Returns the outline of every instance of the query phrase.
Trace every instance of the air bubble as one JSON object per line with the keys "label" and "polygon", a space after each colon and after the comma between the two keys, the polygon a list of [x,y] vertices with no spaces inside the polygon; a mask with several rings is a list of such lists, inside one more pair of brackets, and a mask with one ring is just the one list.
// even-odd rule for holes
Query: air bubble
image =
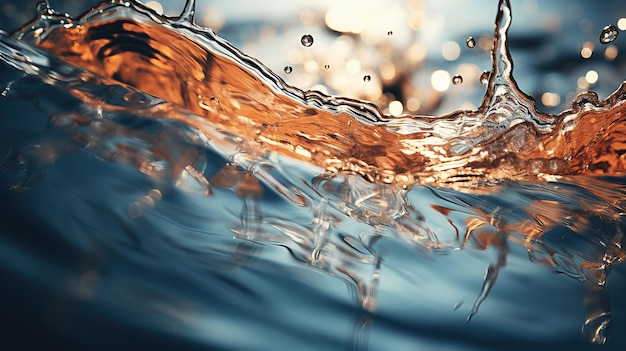
{"label": "air bubble", "polygon": [[306,47],[310,47],[313,43],[314,41],[312,36],[308,34],[301,36],[301,44]]}
{"label": "air bubble", "polygon": [[290,74],[293,70],[294,69],[290,66],[285,66],[284,69],[283,69],[286,74]]}
{"label": "air bubble", "polygon": [[387,34],[388,36],[392,36],[393,35],[393,31],[388,31]]}
{"label": "air bubble", "polygon": [[330,66],[331,65],[327,64],[323,67],[326,69],[330,69]]}
{"label": "air bubble", "polygon": [[363,79],[365,82],[369,82],[371,80],[371,76],[369,75],[365,75],[363,78]]}
{"label": "air bubble", "polygon": [[469,48],[474,48],[476,44],[476,43],[475,39],[471,36],[469,36],[466,40],[466,46]]}
{"label": "air bubble", "polygon": [[483,71],[481,74],[479,79],[481,84],[483,85],[487,85],[490,77],[491,73],[490,71]]}
{"label": "air bubble", "polygon": [[616,40],[618,36],[619,33],[617,28],[613,25],[608,25],[603,28],[603,29],[600,35],[599,40],[602,44],[607,44],[612,42]]}
{"label": "air bubble", "polygon": [[460,75],[454,75],[452,79],[452,83],[455,85],[459,85],[463,83],[463,77]]}

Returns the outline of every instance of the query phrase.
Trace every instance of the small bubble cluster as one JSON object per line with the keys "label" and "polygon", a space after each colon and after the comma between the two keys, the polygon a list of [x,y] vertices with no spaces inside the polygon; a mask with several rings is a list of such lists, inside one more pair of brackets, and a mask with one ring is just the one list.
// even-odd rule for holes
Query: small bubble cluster
{"label": "small bubble cluster", "polygon": [[613,25],[608,25],[603,28],[603,29],[600,35],[599,40],[602,44],[607,44],[612,42],[616,40],[618,36],[619,33],[617,28]]}
{"label": "small bubble cluster", "polygon": [[309,35],[311,34],[306,34],[301,37],[301,44],[306,47],[310,47],[313,43],[314,41],[313,36]]}

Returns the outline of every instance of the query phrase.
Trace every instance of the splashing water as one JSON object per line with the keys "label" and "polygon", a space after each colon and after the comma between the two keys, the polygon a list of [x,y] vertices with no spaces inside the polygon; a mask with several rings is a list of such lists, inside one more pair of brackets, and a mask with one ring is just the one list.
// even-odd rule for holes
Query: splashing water
{"label": "splashing water", "polygon": [[[0,33],[1,84],[5,86],[0,101],[5,112],[2,128],[2,185],[6,185],[4,205],[13,204],[3,229],[7,234],[49,232],[46,241],[72,253],[85,252],[70,283],[59,294],[122,311],[132,303],[135,312],[166,320],[161,323],[127,322],[154,329],[179,328],[186,337],[219,348],[251,348],[255,338],[232,340],[240,323],[270,323],[270,329],[327,335],[323,326],[303,322],[288,307],[297,305],[299,314],[317,316],[299,296],[334,306],[331,310],[347,312],[354,305],[334,283],[338,280],[348,288],[358,305],[358,320],[338,323],[351,334],[350,346],[377,345],[366,333],[376,324],[416,322],[422,329],[467,338],[478,330],[499,328],[501,320],[479,320],[490,296],[502,283],[523,289],[534,272],[545,275],[544,265],[575,279],[558,280],[559,289],[544,278],[544,286],[553,290],[586,288],[583,336],[591,342],[606,343],[612,316],[605,287],[609,270],[623,260],[625,144],[624,84],[603,101],[594,92],[577,95],[571,109],[555,115],[538,112],[534,100],[518,88],[506,37],[512,20],[509,1],[499,1],[492,51],[492,69],[479,77],[487,87],[482,103],[475,110],[459,110],[443,116],[387,116],[373,103],[293,88],[255,59],[244,54],[211,31],[194,25],[195,2],[188,0],[180,17],[168,18],[135,1],[113,1],[100,4],[78,19],[56,13],[46,1],[37,5],[37,18],[14,34]],[[53,257],[49,277],[35,276],[47,256],[28,258],[21,253],[32,234],[24,238],[10,236],[2,245],[5,266],[26,261],[15,272],[34,277],[32,285],[48,285],[63,261]],[[520,334],[502,333],[513,340],[525,340],[532,331],[540,339],[567,329],[567,321],[552,324],[509,310],[516,316],[504,320],[522,325]],[[465,307],[459,302],[465,274],[454,267],[486,272],[468,296],[473,300],[462,319],[455,313]],[[385,296],[397,297],[401,289],[420,292],[420,302],[400,295],[403,304],[416,304],[429,319],[404,315],[404,307],[384,306]],[[315,283],[291,283],[288,295],[267,283],[274,274],[293,281],[312,279]],[[172,290],[152,287],[161,275],[186,287]],[[450,311],[435,310],[428,303],[436,296],[443,294]],[[267,304],[279,311],[275,319],[250,304]],[[141,274],[143,268],[153,280],[128,282]],[[300,43],[310,48],[314,38],[306,33]],[[287,344],[312,347],[305,337]],[[343,342],[316,340],[334,349]],[[203,306],[213,288],[211,309]],[[447,266],[448,278],[436,274]],[[466,43],[471,49],[476,43],[471,36]],[[60,318],[61,312],[50,311],[51,318]],[[284,304],[270,296],[285,296]]]}

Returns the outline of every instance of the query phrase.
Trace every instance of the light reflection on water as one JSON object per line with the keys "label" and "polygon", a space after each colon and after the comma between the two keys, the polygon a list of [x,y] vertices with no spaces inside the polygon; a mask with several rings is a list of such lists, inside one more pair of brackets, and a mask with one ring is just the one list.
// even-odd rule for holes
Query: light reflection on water
{"label": "light reflection on water", "polygon": [[[185,145],[180,150],[198,150],[204,154],[212,198],[203,193],[206,185],[189,171],[179,178],[148,177],[137,171],[132,158],[112,158],[108,152],[120,152],[115,142],[102,148],[91,143],[86,149],[71,142],[44,174],[32,169],[36,185],[22,194],[7,191],[23,174],[3,173],[3,197],[9,220],[3,223],[3,233],[10,233],[3,244],[3,271],[23,283],[5,293],[13,311],[35,310],[17,319],[12,328],[27,326],[50,330],[44,337],[61,343],[93,346],[93,340],[104,340],[111,330],[144,346],[183,342],[190,346],[238,349],[269,348],[278,344],[287,348],[331,348],[410,349],[416,346],[467,349],[588,348],[578,334],[585,315],[582,304],[586,295],[581,273],[574,269],[561,275],[531,260],[550,260],[551,252],[530,253],[522,244],[507,245],[506,265],[489,297],[469,324],[465,321],[480,291],[486,267],[498,263],[503,252],[493,220],[498,206],[511,224],[525,216],[516,213],[520,204],[531,200],[564,201],[568,213],[589,218],[602,231],[602,218],[566,202],[558,184],[522,190],[524,183],[506,185],[494,194],[467,194],[416,186],[405,194],[388,186],[371,184],[356,176],[320,180],[318,168],[278,156],[269,160],[241,157],[234,162],[254,170],[255,178],[244,170],[222,168],[228,158],[215,147],[204,147],[184,125],[160,120],[142,123],[123,113],[112,113],[117,136],[128,128],[132,143],[119,142],[122,146],[165,143],[170,138]],[[42,134],[64,140],[63,132],[49,131],[48,114],[61,115],[76,100],[65,91],[26,79],[11,88],[18,92],[38,89],[38,107],[28,108],[32,95],[16,95],[3,106],[4,116],[23,115],[27,123],[5,122],[3,152],[19,143],[37,143]],[[469,217],[487,221],[468,242],[469,250],[451,251],[458,242],[451,227],[462,227]],[[567,260],[589,252],[584,244],[567,244],[558,254],[568,268]],[[536,211],[556,224],[553,237],[574,236],[566,225],[559,227],[560,213],[549,215]],[[615,331],[624,325],[623,302],[612,300]],[[608,291],[623,291],[623,269],[616,267],[614,285],[608,284]],[[16,294],[41,289],[45,298],[17,298]],[[121,337],[95,348],[129,345]],[[617,334],[614,343],[605,347],[619,349],[624,339]],[[578,199],[594,203],[592,194],[581,192]],[[161,131],[158,141],[149,137],[155,129]],[[102,159],[116,159],[119,163],[97,161],[91,153]],[[3,76],[19,74],[4,66]],[[517,58],[517,71],[529,60]],[[175,158],[178,151],[163,147]],[[428,234],[429,230],[437,233],[437,242]],[[37,146],[31,153],[42,158]],[[619,188],[620,178],[610,181]],[[459,99],[450,99],[457,109]]]}

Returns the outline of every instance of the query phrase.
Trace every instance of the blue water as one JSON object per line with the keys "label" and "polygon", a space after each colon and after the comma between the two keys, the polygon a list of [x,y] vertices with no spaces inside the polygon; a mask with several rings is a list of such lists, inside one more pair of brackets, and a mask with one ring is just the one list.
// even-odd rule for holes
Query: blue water
{"label": "blue water", "polygon": [[[618,263],[610,269],[604,289],[599,289],[594,273],[585,269],[585,261],[594,264],[622,254],[624,176],[589,178],[581,177],[541,183],[506,182],[485,192],[462,192],[417,185],[405,190],[390,185],[370,183],[358,176],[343,175],[328,180],[318,167],[273,153],[260,157],[236,148],[228,131],[218,130],[207,136],[171,116],[194,117],[189,111],[174,111],[162,101],[122,85],[73,80],[79,73],[50,57],[51,71],[28,71],[29,64],[9,65],[8,45],[30,57],[39,57],[2,34],[0,87],[5,89],[0,98],[0,263],[0,346],[1,350],[54,349],[343,350],[623,350],[626,346],[626,269]],[[612,334],[606,345],[593,345],[580,331],[586,319],[610,311]],[[533,251],[521,244],[528,233],[501,233],[500,222],[513,226],[526,220],[545,224],[543,235],[531,244]],[[466,243],[461,239],[470,220],[483,221]],[[258,185],[263,191],[247,193],[236,180],[247,177],[245,184]],[[496,281],[485,280],[486,271],[497,275]]]}

